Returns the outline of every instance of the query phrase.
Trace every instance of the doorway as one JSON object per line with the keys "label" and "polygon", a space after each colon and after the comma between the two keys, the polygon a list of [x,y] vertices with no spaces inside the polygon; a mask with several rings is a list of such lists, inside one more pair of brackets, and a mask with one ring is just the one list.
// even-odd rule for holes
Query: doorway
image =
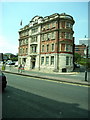
{"label": "doorway", "polygon": [[32,57],[31,60],[32,69],[36,68],[35,67],[36,58],[34,57]]}
{"label": "doorway", "polygon": [[35,61],[33,61],[32,64],[32,69],[36,68],[35,67]]}

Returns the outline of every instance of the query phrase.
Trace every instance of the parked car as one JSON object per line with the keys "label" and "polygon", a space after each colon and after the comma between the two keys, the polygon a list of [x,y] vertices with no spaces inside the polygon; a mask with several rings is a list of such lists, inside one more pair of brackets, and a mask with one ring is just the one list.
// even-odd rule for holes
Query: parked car
{"label": "parked car", "polygon": [[80,65],[75,63],[74,64],[75,68],[80,68]]}
{"label": "parked car", "polygon": [[3,90],[6,88],[7,82],[5,74],[1,71],[0,72],[0,86],[2,89]]}
{"label": "parked car", "polygon": [[9,62],[8,65],[15,65],[15,62]]}
{"label": "parked car", "polygon": [[8,60],[8,62],[7,60],[5,64],[8,64],[12,62],[12,60]]}
{"label": "parked car", "polygon": [[3,65],[3,61],[0,61],[0,65]]}

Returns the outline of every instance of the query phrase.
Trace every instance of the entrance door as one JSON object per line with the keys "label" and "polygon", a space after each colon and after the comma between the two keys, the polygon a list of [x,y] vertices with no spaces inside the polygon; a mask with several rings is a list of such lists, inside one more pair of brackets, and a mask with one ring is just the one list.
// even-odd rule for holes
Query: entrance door
{"label": "entrance door", "polygon": [[32,64],[32,69],[36,68],[35,67],[35,61],[33,61]]}
{"label": "entrance door", "polygon": [[35,67],[36,58],[34,57],[33,56],[31,60],[32,64],[32,69],[36,68]]}

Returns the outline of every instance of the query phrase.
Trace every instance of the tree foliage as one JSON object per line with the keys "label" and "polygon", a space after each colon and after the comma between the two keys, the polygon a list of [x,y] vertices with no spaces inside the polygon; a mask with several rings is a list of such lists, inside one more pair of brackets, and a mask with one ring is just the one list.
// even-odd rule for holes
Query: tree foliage
{"label": "tree foliage", "polygon": [[14,57],[12,57],[11,60],[14,61],[18,61],[18,56]]}
{"label": "tree foliage", "polygon": [[75,56],[75,62],[79,62],[81,59],[81,55],[77,53],[76,52],[74,58]]}

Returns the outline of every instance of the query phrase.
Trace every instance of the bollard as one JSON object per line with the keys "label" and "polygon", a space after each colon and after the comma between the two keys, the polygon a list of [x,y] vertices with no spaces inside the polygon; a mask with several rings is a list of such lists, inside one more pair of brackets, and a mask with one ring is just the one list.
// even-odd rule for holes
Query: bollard
{"label": "bollard", "polygon": [[87,81],[87,71],[85,71],[85,81]]}

